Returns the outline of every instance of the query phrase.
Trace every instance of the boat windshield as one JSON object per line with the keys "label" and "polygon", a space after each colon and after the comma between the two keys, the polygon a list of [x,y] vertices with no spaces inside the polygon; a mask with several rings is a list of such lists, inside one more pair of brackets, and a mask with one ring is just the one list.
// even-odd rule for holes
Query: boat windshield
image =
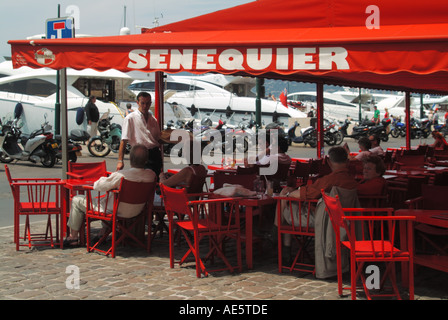
{"label": "boat windshield", "polygon": [[55,93],[57,89],[56,85],[50,82],[44,80],[38,79],[28,79],[26,80],[21,80],[0,84],[0,91],[30,95],[45,97],[47,97]]}

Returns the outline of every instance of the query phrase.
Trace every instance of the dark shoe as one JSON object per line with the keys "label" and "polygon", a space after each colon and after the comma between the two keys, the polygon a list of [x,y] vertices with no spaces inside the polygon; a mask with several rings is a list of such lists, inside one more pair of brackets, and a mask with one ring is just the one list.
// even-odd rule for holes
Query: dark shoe
{"label": "dark shoe", "polygon": [[79,247],[79,240],[77,239],[66,238],[63,242],[63,246],[68,248],[71,247],[71,248],[75,247]]}

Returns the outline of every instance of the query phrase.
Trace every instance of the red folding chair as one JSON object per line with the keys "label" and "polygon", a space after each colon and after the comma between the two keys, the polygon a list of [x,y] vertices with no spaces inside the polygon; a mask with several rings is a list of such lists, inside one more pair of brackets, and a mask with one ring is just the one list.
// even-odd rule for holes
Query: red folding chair
{"label": "red folding chair", "polygon": [[[91,181],[95,181],[102,177],[108,176],[111,172],[107,171],[106,165],[106,161],[87,163],[73,162],[69,161],[67,175],[68,179],[86,180]],[[82,245],[84,245],[85,233],[85,229],[84,224],[80,230],[80,241]],[[84,190],[72,190],[70,194],[70,200],[77,194],[84,194]],[[70,212],[65,213],[68,219]]]}
{"label": "red folding chair", "polygon": [[[373,297],[387,297],[394,296],[401,299],[396,283],[395,262],[407,263],[409,270],[409,299],[414,300],[413,255],[413,237],[412,222],[416,217],[404,216],[392,216],[393,208],[362,208],[342,209],[338,196],[334,197],[329,196],[322,189],[322,195],[335,232],[337,257],[338,294],[342,295],[344,289],[351,290],[351,299],[356,300],[357,280],[361,279],[364,291],[369,300]],[[367,285],[364,267],[379,263],[386,263],[386,268],[381,274],[381,278],[377,281],[379,288],[384,289],[385,280],[389,279],[392,285],[393,293],[386,292],[374,294],[370,291],[371,283]],[[350,251],[350,261],[351,283],[350,287],[343,287],[341,265],[341,246]],[[402,248],[398,248],[395,244],[395,239],[400,232],[407,232],[407,243],[400,243]],[[341,241],[341,229],[345,231],[348,238],[348,241]],[[344,212],[352,214],[374,214],[367,216],[346,216]],[[387,215],[381,216],[373,215],[382,212]],[[404,229],[398,230],[398,223]],[[361,230],[355,230],[356,226]]]}
{"label": "red folding chair", "polygon": [[76,179],[85,180],[95,181],[104,176],[107,176],[111,173],[107,171],[106,166],[106,161],[100,162],[86,163],[72,162],[68,162],[68,169],[67,176],[72,179]]}
{"label": "red folding chair", "polygon": [[[315,237],[315,233],[313,221],[310,220],[318,200],[301,200],[297,198],[287,197],[277,197],[277,208],[278,246],[278,264],[279,272],[282,273],[283,269],[289,270],[290,272],[294,271],[311,272],[314,276],[315,272],[314,255],[306,250]],[[286,265],[283,263],[282,238],[287,235],[291,235],[297,242],[297,252],[292,262]],[[282,216],[281,207],[282,201],[285,203],[284,210],[288,210],[288,223]]]}
{"label": "red folding chair", "polygon": [[[127,180],[123,178],[118,189],[109,191],[104,193],[96,191],[90,186],[86,186],[87,196],[86,224],[87,228],[87,252],[96,251],[115,257],[116,247],[126,239],[131,239],[137,246],[145,248],[149,253],[151,246],[150,225],[146,245],[144,240],[145,222],[151,220],[150,216],[152,209],[156,182],[135,182]],[[107,231],[93,244],[91,244],[91,230],[90,223],[94,220],[99,220],[107,225]],[[140,213],[132,218],[125,218],[120,216],[120,210],[126,210],[125,206],[137,207],[141,208]],[[112,239],[111,246],[107,249],[102,249],[101,245],[111,233]],[[109,198],[113,198],[113,208],[108,207]]]}
{"label": "red folding chair", "polygon": [[[181,265],[186,262],[191,253],[194,256],[196,265],[196,274],[199,279],[203,273],[206,277],[211,272],[227,270],[233,273],[235,270],[242,271],[240,224],[238,201],[230,198],[194,200],[190,201],[189,197],[185,189],[176,189],[167,187],[162,184],[161,189],[169,221],[170,268],[174,268],[174,234],[177,229],[181,231],[188,245],[188,250],[178,262]],[[222,246],[233,238],[236,242],[236,265],[232,265],[225,253]],[[215,256],[219,257],[225,265],[216,268],[212,270],[205,267],[205,262],[209,260],[213,262]],[[207,237],[210,241],[205,255],[201,254],[200,241]]]}
{"label": "red folding chair", "polygon": [[[59,218],[62,213],[61,186],[60,179],[56,178],[37,179],[19,178],[12,179],[8,166],[5,164],[5,172],[12,191],[14,202],[14,241],[16,245],[16,250],[19,250],[20,246],[26,246],[30,248],[33,246],[49,246],[53,247],[58,244],[62,247],[59,230]],[[47,221],[45,233],[31,231],[31,224],[30,217],[42,215],[47,217]],[[20,238],[20,223],[21,217],[25,217],[24,235]],[[55,217],[55,233],[53,230],[52,217]]]}

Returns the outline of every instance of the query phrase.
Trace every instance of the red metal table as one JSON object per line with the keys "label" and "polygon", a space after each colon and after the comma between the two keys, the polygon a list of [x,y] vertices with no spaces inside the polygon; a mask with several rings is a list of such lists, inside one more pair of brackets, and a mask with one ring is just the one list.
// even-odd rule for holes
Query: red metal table
{"label": "red metal table", "polygon": [[253,269],[253,216],[261,213],[256,210],[262,208],[260,207],[269,205],[276,204],[276,200],[269,196],[264,194],[263,196],[257,197],[242,198],[239,202],[240,205],[245,207],[245,220],[246,252],[246,262],[248,269]]}
{"label": "red metal table", "polygon": [[[395,215],[408,216],[415,216],[415,223],[421,223],[442,228],[448,229],[448,210],[441,210],[407,209],[402,209],[395,211]],[[419,254],[414,256],[414,263],[431,268],[446,272],[448,272],[448,256],[437,255],[423,254]],[[401,243],[406,243],[406,233],[400,233],[401,240],[400,238]],[[404,281],[405,272],[403,272],[403,279]]]}

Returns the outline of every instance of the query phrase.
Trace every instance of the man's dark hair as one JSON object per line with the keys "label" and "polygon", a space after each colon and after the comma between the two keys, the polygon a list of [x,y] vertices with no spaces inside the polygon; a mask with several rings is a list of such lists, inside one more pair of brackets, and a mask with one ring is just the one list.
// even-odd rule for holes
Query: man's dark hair
{"label": "man's dark hair", "polygon": [[147,92],[145,91],[141,91],[137,96],[137,101],[139,101],[139,98],[142,97],[150,97],[151,99],[151,95]]}
{"label": "man's dark hair", "polygon": [[130,161],[131,167],[138,168],[144,168],[146,163],[148,159],[148,150],[145,146],[138,144],[134,146],[133,146],[130,152]]}
{"label": "man's dark hair", "polygon": [[342,147],[338,146],[337,147],[333,147],[328,151],[328,155],[331,162],[336,163],[343,164],[341,163],[346,163],[348,159],[348,155],[346,150]]}
{"label": "man's dark hair", "polygon": [[371,149],[371,140],[370,142],[369,138],[365,137],[361,137],[358,141],[358,143],[359,145],[364,147],[367,150]]}
{"label": "man's dark hair", "polygon": [[279,137],[278,140],[278,142],[279,152],[284,153],[286,153],[288,150],[288,143],[287,139],[283,137]]}

